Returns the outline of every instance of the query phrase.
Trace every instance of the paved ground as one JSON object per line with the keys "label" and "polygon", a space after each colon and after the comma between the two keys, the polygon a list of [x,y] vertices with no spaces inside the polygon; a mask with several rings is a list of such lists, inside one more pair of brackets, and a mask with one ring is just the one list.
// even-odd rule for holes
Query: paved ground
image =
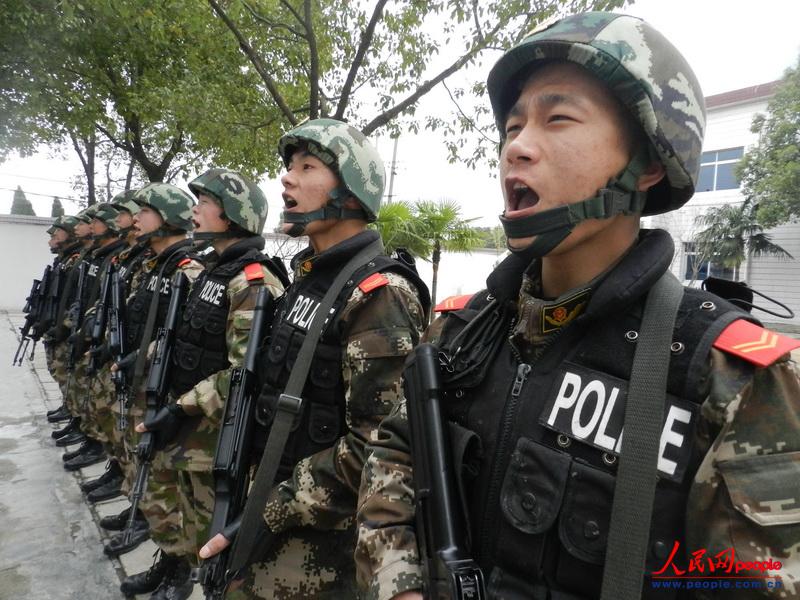
{"label": "paved ground", "polygon": [[[39,600],[86,600],[124,598],[119,591],[119,583],[126,574],[140,572],[150,567],[156,547],[150,540],[119,559],[108,559],[101,550],[109,535],[96,524],[103,516],[120,513],[129,504],[123,497],[93,505],[87,503],[79,488],[80,482],[102,475],[104,464],[93,465],[76,473],[68,473],[62,467],[62,449],[55,446],[49,433],[55,428],[46,422],[45,412],[61,405],[60,391],[46,370],[43,352],[37,347],[33,364],[26,359],[21,367],[10,366],[18,343],[15,331],[23,319],[21,314],[0,313],[0,455],[0,596],[0,600],[22,599]],[[191,600],[203,599],[201,587],[196,585]]]}

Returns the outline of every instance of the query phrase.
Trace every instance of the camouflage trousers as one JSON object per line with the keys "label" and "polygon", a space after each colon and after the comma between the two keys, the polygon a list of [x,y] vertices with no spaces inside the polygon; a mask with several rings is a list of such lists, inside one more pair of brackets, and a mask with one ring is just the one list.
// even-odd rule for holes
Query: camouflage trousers
{"label": "camouflage trousers", "polygon": [[239,587],[228,593],[225,597],[230,600],[258,599],[293,600],[318,599],[323,600],[342,600],[358,598],[355,576],[354,553],[355,531],[352,527],[344,531],[323,531],[303,527],[292,529],[277,536],[264,560],[248,568]]}
{"label": "camouflage trousers", "polygon": [[199,566],[198,551],[208,541],[212,515],[214,506],[214,482],[212,473],[180,470],[178,476],[179,501],[184,520],[185,534],[188,544],[192,549],[189,559],[193,566]]}
{"label": "camouflage trousers", "polygon": [[[87,428],[93,438],[103,443],[107,451],[112,450],[111,440],[116,426],[111,405],[115,398],[115,389],[111,378],[110,363],[102,367],[93,377],[89,378],[90,384],[90,392],[83,408],[83,417],[87,424]],[[108,454],[114,455],[113,451]]]}
{"label": "camouflage trousers", "polygon": [[67,370],[68,352],[68,348],[67,344],[62,342],[55,345],[52,350],[52,369],[51,374],[59,386],[63,400],[66,402],[67,391],[67,387],[69,379],[69,374]]}
{"label": "camouflage trousers", "polygon": [[139,507],[148,523],[152,540],[162,551],[171,556],[184,556],[189,557],[195,552],[194,545],[188,542],[184,516],[180,506],[178,476],[178,472],[170,468],[165,464],[163,453],[158,453],[152,463],[149,475],[146,492],[140,502]]}
{"label": "camouflage trousers", "polygon": [[84,405],[87,399],[87,393],[90,393],[90,388],[91,382],[86,373],[87,361],[83,358],[76,362],[74,369],[71,373],[68,373],[68,380],[66,386],[65,402],[71,414],[82,418],[81,428],[85,433],[87,425],[84,421]]}

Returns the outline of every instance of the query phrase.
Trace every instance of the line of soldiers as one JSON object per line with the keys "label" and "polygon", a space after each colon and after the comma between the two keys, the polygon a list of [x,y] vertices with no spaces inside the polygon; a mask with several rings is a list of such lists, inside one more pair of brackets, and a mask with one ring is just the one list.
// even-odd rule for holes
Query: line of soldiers
{"label": "line of soldiers", "polygon": [[50,367],[65,401],[47,419],[68,424],[54,435],[57,445],[82,444],[63,458],[68,471],[108,459],[107,473],[83,486],[90,502],[128,493],[132,508],[100,523],[117,532],[105,549],[113,557],[150,537],[160,549],[151,570],[125,578],[122,593],[186,599],[196,580],[211,598],[477,598],[594,599],[691,596],[684,587],[660,588],[660,578],[730,568],[763,584],[725,597],[800,596],[800,435],[800,376],[788,353],[800,343],[765,330],[745,309],[708,292],[680,287],[668,271],[675,247],[666,232],[640,229],[640,216],[678,209],[694,194],[705,125],[703,94],[688,64],[670,42],[638,18],[599,12],[569,16],[528,36],[499,60],[489,75],[488,91],[502,140],[500,172],[509,255],[487,278],[487,290],[436,307],[443,315],[428,328],[429,297],[411,262],[386,256],[370,223],[376,219],[384,188],[384,163],[362,132],[340,121],[317,118],[282,136],[283,231],[311,242],[291,261],[292,281],[263,251],[267,201],[255,185],[236,172],[213,168],[188,184],[194,198],[172,185],[157,183],[55,222],[50,231],[56,261],[32,293],[28,308],[43,316],[25,327],[44,338]]}

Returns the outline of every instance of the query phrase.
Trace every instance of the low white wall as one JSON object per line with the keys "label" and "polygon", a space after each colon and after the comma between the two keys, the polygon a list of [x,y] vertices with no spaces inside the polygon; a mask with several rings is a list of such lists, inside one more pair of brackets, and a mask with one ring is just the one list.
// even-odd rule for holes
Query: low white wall
{"label": "low white wall", "polygon": [[54,219],[48,217],[41,217],[18,215],[0,215],[0,274],[2,282],[0,286],[0,310],[21,311],[23,307],[33,279],[40,277],[46,265],[50,264],[54,257],[49,251],[47,229]]}

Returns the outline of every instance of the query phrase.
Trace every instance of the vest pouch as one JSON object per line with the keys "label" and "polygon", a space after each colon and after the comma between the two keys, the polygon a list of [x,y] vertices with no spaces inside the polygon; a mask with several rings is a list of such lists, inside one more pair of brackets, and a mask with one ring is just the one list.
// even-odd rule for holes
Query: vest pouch
{"label": "vest pouch", "polygon": [[309,378],[311,382],[315,387],[326,388],[331,388],[337,385],[341,378],[342,349],[341,346],[333,346],[319,343],[315,351],[313,367],[309,372]]}
{"label": "vest pouch", "polygon": [[311,403],[309,413],[308,431],[310,439],[315,443],[327,446],[331,445],[340,435],[340,429],[341,427],[339,414],[340,408],[335,405],[329,405],[318,403]]}
{"label": "vest pouch", "polygon": [[191,344],[188,344],[179,340],[175,340],[174,361],[182,370],[189,371],[194,371],[199,366],[202,352],[198,347]]}
{"label": "vest pouch", "polygon": [[[278,408],[279,393],[268,386],[264,386],[258,400],[256,412],[256,421],[263,426],[269,431],[277,413]],[[309,409],[305,408],[294,418],[290,431],[294,432],[298,428],[304,413]]]}
{"label": "vest pouch", "polygon": [[601,566],[604,562],[610,523],[610,519],[615,483],[615,477],[611,474],[578,461],[574,461],[571,467],[563,508],[559,524],[559,536],[562,543],[571,555],[585,562]]}
{"label": "vest pouch", "polygon": [[[209,311],[204,315],[197,315],[192,318],[192,328],[197,329],[201,327],[210,335],[217,336],[225,332],[226,324],[226,317],[221,316],[218,311]],[[196,323],[199,319],[203,319],[200,323]],[[201,313],[206,311],[197,311]]]}

